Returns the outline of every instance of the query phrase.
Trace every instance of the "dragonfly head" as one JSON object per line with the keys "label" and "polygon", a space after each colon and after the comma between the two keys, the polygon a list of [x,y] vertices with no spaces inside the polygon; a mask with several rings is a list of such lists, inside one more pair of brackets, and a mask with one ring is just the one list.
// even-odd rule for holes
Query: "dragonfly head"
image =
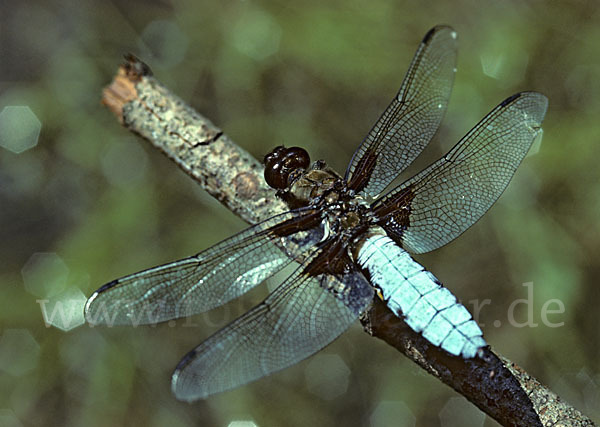
{"label": "dragonfly head", "polygon": [[278,146],[264,157],[265,170],[264,175],[267,184],[273,188],[281,190],[287,188],[290,183],[289,179],[291,173],[299,169],[306,170],[310,164],[310,158],[308,152],[302,148],[298,147],[288,147]]}

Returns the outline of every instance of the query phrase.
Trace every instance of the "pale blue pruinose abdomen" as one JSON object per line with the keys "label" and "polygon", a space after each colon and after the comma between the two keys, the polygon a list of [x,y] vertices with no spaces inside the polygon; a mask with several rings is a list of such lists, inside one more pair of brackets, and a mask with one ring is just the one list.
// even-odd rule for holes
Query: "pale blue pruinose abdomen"
{"label": "pale blue pruinose abdomen", "polygon": [[390,309],[401,318],[414,330],[420,333],[431,343],[456,356],[461,355],[465,358],[475,357],[478,350],[486,345],[481,330],[467,309],[457,301],[456,297],[429,272],[411,258],[409,254],[384,234],[373,234],[363,241],[356,261],[369,272],[372,284],[380,290],[384,300]]}

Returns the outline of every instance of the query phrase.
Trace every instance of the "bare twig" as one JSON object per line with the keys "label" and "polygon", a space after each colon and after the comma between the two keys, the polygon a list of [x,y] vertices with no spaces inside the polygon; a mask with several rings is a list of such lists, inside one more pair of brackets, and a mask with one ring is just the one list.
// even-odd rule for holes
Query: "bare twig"
{"label": "bare twig", "polygon": [[132,56],[128,56],[125,64],[120,67],[112,83],[104,89],[102,101],[130,131],[138,134],[158,148],[214,197],[239,217],[249,223],[254,224],[273,215],[287,210],[285,204],[275,197],[275,193],[264,181],[262,164],[244,150],[235,144],[218,128],[151,77],[149,68]]}
{"label": "bare twig", "polygon": [[[148,67],[132,56],[128,56],[125,64],[120,67],[112,83],[104,89],[102,101],[130,131],[140,135],[165,154],[212,195],[233,212],[247,222],[253,224],[286,210],[286,206],[264,182],[262,165],[234,143],[207,119],[195,111],[153,78]],[[441,381],[453,388],[503,425],[586,426],[594,425],[592,421],[565,402],[515,364],[486,348],[482,357],[469,360],[451,356],[431,345],[396,316],[377,298],[372,307],[360,320],[368,333],[387,342]]]}

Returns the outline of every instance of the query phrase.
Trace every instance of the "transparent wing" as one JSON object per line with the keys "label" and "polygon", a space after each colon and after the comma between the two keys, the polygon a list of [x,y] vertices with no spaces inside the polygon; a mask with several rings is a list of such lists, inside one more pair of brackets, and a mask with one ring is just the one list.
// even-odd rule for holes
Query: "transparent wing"
{"label": "transparent wing", "polygon": [[315,209],[302,209],[277,215],[245,230],[194,256],[143,271],[118,279],[103,286],[92,295],[86,304],[85,313],[88,322],[94,324],[123,325],[151,324],[203,312],[223,304],[243,294],[281,269],[294,258],[311,248],[323,238],[320,215]]}
{"label": "transparent wing", "polygon": [[472,225],[487,211],[503,192],[534,141],[542,135],[541,124],[545,115],[548,101],[544,95],[533,92],[523,92],[509,97],[494,109],[442,158],[374,203],[373,207],[380,218],[380,223],[392,238],[401,243],[404,248],[413,253],[424,253],[442,246],[457,237]]}
{"label": "transparent wing", "polygon": [[351,189],[373,196],[380,194],[422,151],[436,132],[446,110],[455,74],[457,47],[456,33],[452,28],[445,26],[437,26],[428,32],[421,43],[414,57],[398,93],[358,148],[349,164],[345,177]]}
{"label": "transparent wing", "polygon": [[[339,276],[327,274],[311,275],[304,273],[304,267],[299,267],[292,275],[260,304],[203,342],[180,361],[172,377],[172,389],[178,399],[190,401],[198,399],[242,385],[290,366],[313,354],[331,342],[347,329],[372,300],[373,290],[361,273],[354,272]],[[321,254],[317,250],[307,262]]]}

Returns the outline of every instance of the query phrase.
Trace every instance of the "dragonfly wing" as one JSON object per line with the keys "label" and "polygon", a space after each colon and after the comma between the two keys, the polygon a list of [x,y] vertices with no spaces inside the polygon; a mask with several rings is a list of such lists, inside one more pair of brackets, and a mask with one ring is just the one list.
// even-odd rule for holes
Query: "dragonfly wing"
{"label": "dragonfly wing", "polygon": [[382,192],[422,151],[434,135],[445,113],[454,79],[457,51],[456,31],[446,26],[437,26],[428,32],[417,50],[398,93],[365,138],[355,153],[345,174],[350,188],[374,197]]}
{"label": "dragonfly wing", "polygon": [[541,124],[546,112],[548,100],[544,95],[534,92],[522,92],[507,98],[483,119],[442,158],[374,203],[373,207],[388,235],[409,251],[415,253],[424,253],[440,247],[453,240],[475,223],[493,204],[503,192],[534,141],[542,135]]}
{"label": "dragonfly wing", "polygon": [[203,312],[226,303],[251,289],[281,269],[292,260],[317,244],[323,237],[320,215],[315,209],[301,209],[277,215],[245,230],[194,256],[139,272],[116,280],[103,286],[92,295],[86,304],[85,313],[87,321],[93,324],[123,325],[151,324]]}
{"label": "dragonfly wing", "polygon": [[[373,291],[363,275],[355,271],[340,276],[324,273],[315,275],[307,273],[305,267],[301,266],[263,302],[209,338],[185,356],[178,365],[172,377],[172,389],[178,399],[191,401],[234,388],[293,365],[323,348],[346,330],[372,301]],[[306,263],[322,254],[318,249]]]}

